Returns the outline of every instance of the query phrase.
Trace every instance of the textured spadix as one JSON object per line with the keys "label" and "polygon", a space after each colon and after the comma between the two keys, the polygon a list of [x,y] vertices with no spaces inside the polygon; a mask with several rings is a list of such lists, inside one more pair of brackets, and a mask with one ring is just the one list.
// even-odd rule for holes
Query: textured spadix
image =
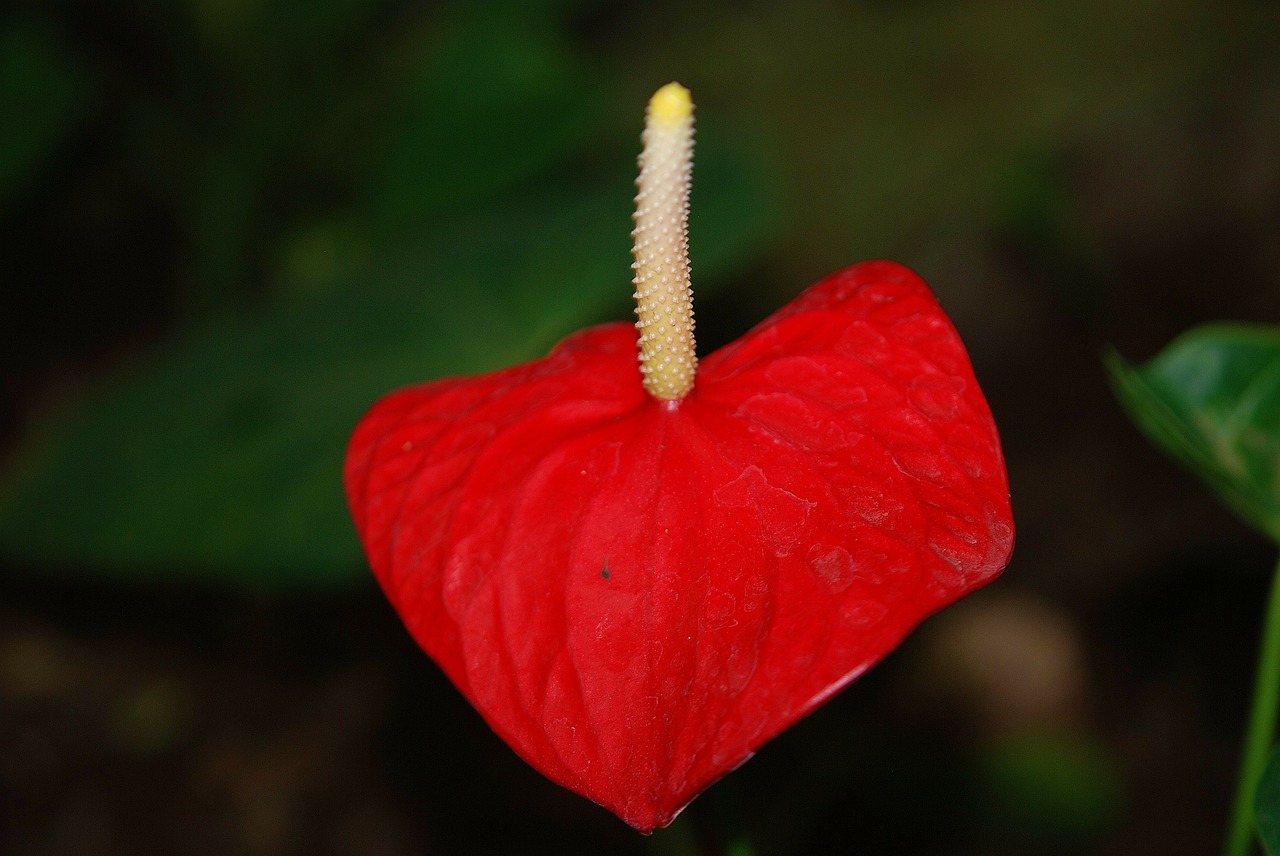
{"label": "textured spadix", "polygon": [[657,91],[648,104],[637,188],[633,250],[633,261],[640,367],[646,391],[660,399],[675,400],[685,396],[693,385],[697,365],[687,231],[691,185],[693,137],[693,105],[687,88],[672,82]]}
{"label": "textured spadix", "polygon": [[898,264],[875,262],[851,267],[820,282],[738,341],[702,360],[692,392],[674,402],[645,393],[636,368],[636,330],[617,323],[579,332],[539,361],[481,377],[445,380],[399,391],[381,400],[360,423],[350,444],[344,477],[354,518],[375,573],[412,634],[493,727],[526,760],[555,781],[602,804],[641,831],[666,824],[698,793],[885,655],[925,616],[993,578],[1005,566],[1014,538],[1004,467],[995,427],[957,335],[922,280]]}

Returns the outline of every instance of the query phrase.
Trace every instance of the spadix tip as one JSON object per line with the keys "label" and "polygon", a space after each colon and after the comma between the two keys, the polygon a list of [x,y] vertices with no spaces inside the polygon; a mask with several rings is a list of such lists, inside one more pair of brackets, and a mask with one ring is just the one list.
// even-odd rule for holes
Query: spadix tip
{"label": "spadix tip", "polygon": [[648,109],[651,121],[665,125],[673,125],[691,118],[693,106],[689,90],[678,83],[672,82],[659,89],[650,99]]}

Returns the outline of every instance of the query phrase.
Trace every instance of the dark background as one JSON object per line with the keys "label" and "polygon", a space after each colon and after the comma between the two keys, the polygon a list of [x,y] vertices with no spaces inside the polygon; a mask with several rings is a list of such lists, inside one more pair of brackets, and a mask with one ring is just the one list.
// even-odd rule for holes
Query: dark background
{"label": "dark background", "polygon": [[[1201,854],[1218,848],[1225,825],[1273,549],[1144,442],[1110,395],[1099,355],[1106,343],[1143,361],[1186,328],[1219,318],[1273,323],[1280,313],[1280,15],[1274,2],[837,2],[662,4],[587,2],[444,4],[388,0],[137,0],[11,4],[0,17],[0,853],[21,854],[710,853],[717,847],[716,804],[739,802],[760,854]],[[405,634],[360,559],[339,491],[342,444],[364,406],[395,385],[527,360],[582,324],[628,316],[630,186],[644,100],[672,78],[689,86],[700,109],[692,249],[701,351],[730,341],[820,276],[862,258],[894,257],[928,279],[965,340],[1004,439],[1019,539],[1012,564],[996,584],[929,621],[894,654],[649,839],[538,776],[497,740]]]}

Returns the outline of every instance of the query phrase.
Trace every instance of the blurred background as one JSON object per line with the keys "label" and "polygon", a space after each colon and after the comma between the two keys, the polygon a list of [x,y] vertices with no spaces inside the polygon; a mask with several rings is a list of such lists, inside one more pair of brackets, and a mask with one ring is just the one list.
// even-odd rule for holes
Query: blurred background
{"label": "blurred background", "polygon": [[[72,0],[8,4],[0,19],[0,853],[117,854],[711,853],[716,846],[714,801],[735,790],[760,854],[1202,854],[1218,848],[1226,821],[1273,549],[1143,441],[1110,395],[1099,356],[1106,343],[1144,361],[1185,328],[1219,318],[1275,323],[1280,310],[1280,8],[1269,0],[1049,0],[651,4],[574,0],[456,4],[386,0]],[[894,257],[928,279],[966,341],[1004,439],[1019,535],[1013,562],[997,583],[929,621],[894,654],[649,839],[534,773],[496,738],[411,641],[369,576],[345,511],[339,472],[348,431],[374,398],[398,385],[528,360],[583,324],[630,317],[630,200],[643,106],[652,90],[674,78],[691,88],[700,111],[691,237],[702,352],[732,340],[820,276],[863,258]]]}

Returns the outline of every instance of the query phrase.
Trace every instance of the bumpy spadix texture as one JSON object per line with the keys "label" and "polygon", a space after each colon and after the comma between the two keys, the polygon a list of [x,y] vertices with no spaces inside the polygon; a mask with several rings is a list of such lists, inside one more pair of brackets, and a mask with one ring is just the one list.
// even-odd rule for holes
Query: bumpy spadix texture
{"label": "bumpy spadix texture", "polygon": [[636,331],[627,323],[590,328],[569,338],[542,360],[481,377],[440,381],[392,393],[370,410],[351,440],[345,475],[352,512],[374,571],[411,633],[503,739],[549,778],[609,808],[640,831],[666,824],[701,791],[883,657],[924,617],[993,578],[1005,565],[1014,539],[1005,472],[995,427],[957,335],[921,279],[899,265],[876,261],[844,270],[817,284],[735,343],[703,359],[692,393],[673,403],[646,394],[635,365]]}
{"label": "bumpy spadix texture", "polygon": [[683,397],[692,387],[697,367],[687,232],[691,186],[693,139],[693,108],[689,91],[675,82],[662,87],[650,101],[647,111],[637,188],[633,252],[633,263],[640,365],[646,390],[658,398],[673,400]]}

